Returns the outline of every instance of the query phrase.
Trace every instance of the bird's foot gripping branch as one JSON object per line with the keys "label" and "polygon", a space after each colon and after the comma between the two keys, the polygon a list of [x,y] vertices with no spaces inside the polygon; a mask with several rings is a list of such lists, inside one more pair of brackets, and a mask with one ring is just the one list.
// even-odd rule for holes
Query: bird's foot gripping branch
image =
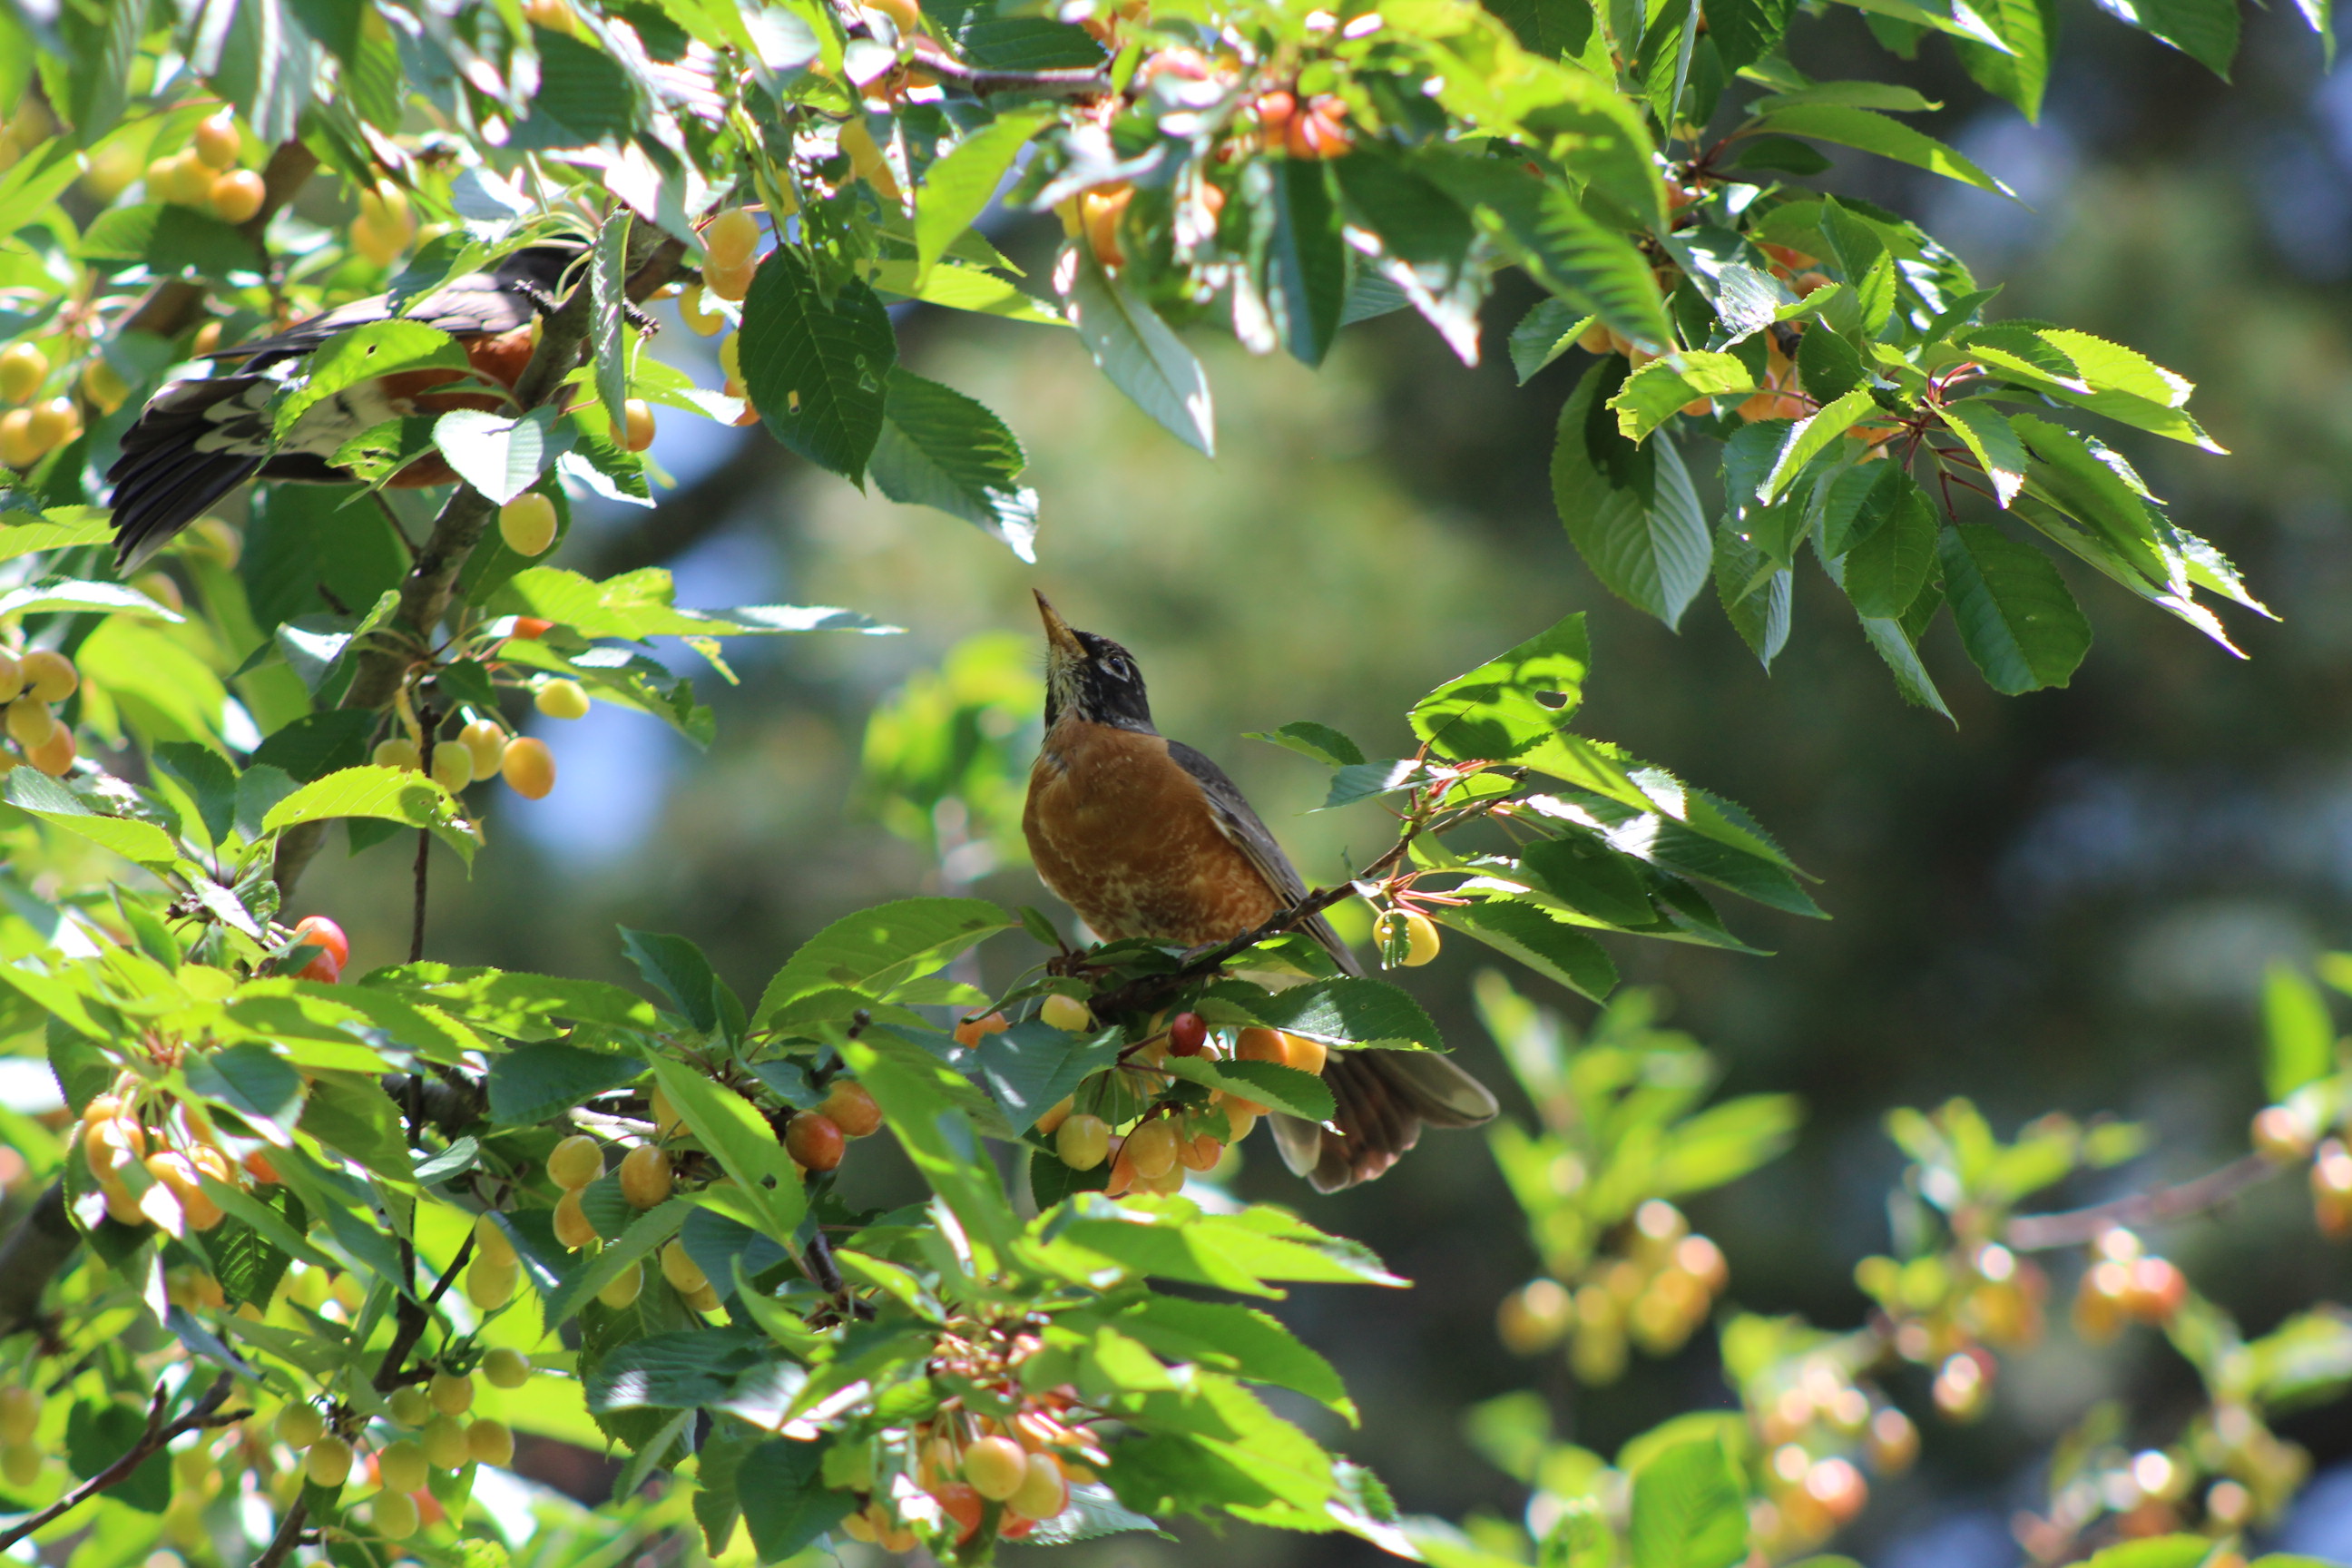
{"label": "bird's foot gripping branch", "polygon": [[[623,1499],[665,1469],[694,1485],[608,1512],[609,1531],[699,1525],[717,1550],[741,1524],[763,1561],[836,1533],[982,1559],[998,1540],[1058,1541],[1202,1511],[1297,1529],[1349,1530],[1410,1552],[1378,1481],[1274,1414],[1255,1389],[1278,1387],[1355,1415],[1328,1363],[1250,1301],[1303,1281],[1402,1286],[1369,1252],[1275,1207],[1236,1205],[1212,1181],[1224,1149],[1265,1113],[1310,1152],[1378,1085],[1425,1086],[1437,1031],[1411,997],[1381,981],[1337,973],[1325,948],[1286,930],[1352,890],[1402,914],[1389,958],[1427,956],[1426,910],[1548,974],[1598,992],[1610,979],[1589,929],[1727,942],[1694,879],[1752,893],[1795,888],[1784,864],[1732,808],[1567,731],[1589,656],[1572,620],[1442,686],[1412,710],[1413,758],[1368,763],[1335,731],[1294,724],[1278,738],[1337,763],[1335,799],[1393,792],[1400,837],[1362,875],[1206,953],[1109,943],[992,998],[942,973],[976,943],[1023,929],[1067,952],[1042,917],[963,898],[892,902],[846,917],[808,941],[749,1007],[686,940],[625,931],[623,944],[656,1000],[603,983],[417,962],[350,977],[332,922],[270,925],[262,871],[305,798],[168,751],[155,782],[35,802],[18,847],[91,843],[141,858],[158,879],[97,909],[47,909],[12,872],[5,931],[28,959],[0,970],[17,1016],[43,1029],[73,1118],[55,1127],[8,1115],[6,1131],[87,1243],[78,1265],[10,1284],[9,1495],[54,1508],[12,1528],[53,1536],[99,1489],[44,1460],[76,1408],[155,1394],[158,1465],[116,1474],[180,1535],[238,1529],[257,1554],[320,1542],[425,1554],[468,1514],[477,1467],[509,1463],[516,1430],[624,1448]],[[885,1212],[858,1207],[835,1176],[853,1142],[887,1129],[929,1189],[924,1201]],[[449,797],[416,774],[366,768],[325,781],[359,800]],[[227,1373],[247,1418],[225,1429],[196,1393],[221,1386],[201,1362]],[[1026,1181],[1007,1187],[990,1142],[1027,1158]],[[1239,1303],[1163,1295],[1154,1281],[1230,1293]],[[224,1515],[222,1491],[267,1501]]]}

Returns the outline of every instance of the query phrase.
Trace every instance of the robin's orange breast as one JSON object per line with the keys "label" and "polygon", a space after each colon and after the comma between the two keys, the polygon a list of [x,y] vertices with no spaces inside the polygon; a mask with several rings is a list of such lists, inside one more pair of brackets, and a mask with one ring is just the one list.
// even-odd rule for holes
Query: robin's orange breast
{"label": "robin's orange breast", "polygon": [[1108,726],[1065,721],[1049,732],[1032,773],[1024,825],[1035,866],[1045,883],[1105,939],[1140,937],[1190,947],[1223,940],[1266,921],[1286,906],[1243,852],[1221,829],[1198,782],[1170,756],[1165,738]]}

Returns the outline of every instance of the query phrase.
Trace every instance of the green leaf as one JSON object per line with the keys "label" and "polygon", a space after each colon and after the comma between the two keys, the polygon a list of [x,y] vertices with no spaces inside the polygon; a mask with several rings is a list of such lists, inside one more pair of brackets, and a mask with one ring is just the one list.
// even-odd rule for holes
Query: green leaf
{"label": "green leaf", "polygon": [[1269,993],[1237,983],[1220,984],[1208,994],[1239,1003],[1258,1023],[1334,1045],[1380,1048],[1444,1048],[1437,1025],[1410,994],[1386,981],[1342,975]]}
{"label": "green leaf", "polygon": [[2010,695],[2065,684],[2091,646],[2091,628],[2053,563],[2040,552],[1985,525],[1960,525],[1944,530],[1937,545],[1946,587],[1964,647],[1993,689]]}
{"label": "green leaf", "polygon": [[1400,157],[1373,147],[1360,147],[1356,153],[1331,164],[1349,225],[1379,240],[1378,253],[1359,261],[1358,279],[1372,272],[1402,297],[1438,331],[1464,363],[1475,363],[1480,351],[1477,310],[1487,289],[1486,244],[1470,217],[1449,194]]}
{"label": "green leaf", "polygon": [[81,174],[81,163],[73,139],[58,135],[37,147],[0,175],[0,233],[13,234],[27,226]]}
{"label": "green leaf", "polygon": [[1034,563],[1038,506],[1037,491],[1018,483],[1027,459],[1018,440],[998,417],[980,403],[950,388],[895,366],[888,375],[884,425],[871,455],[873,479],[887,498],[899,503],[928,505],[972,523],[1006,544],[1024,562]]}
{"label": "green leaf", "polygon": [[[601,1249],[562,1276],[557,1287],[542,1293],[541,1318],[550,1326],[560,1324],[591,1304],[597,1292],[633,1265],[650,1256],[675,1236],[692,1208],[685,1199],[673,1198],[641,1215],[628,1209],[625,1203],[616,1205],[632,1217]],[[591,1197],[608,1182],[617,1184],[615,1177],[606,1176],[583,1192],[583,1198]],[[605,1362],[593,1372],[583,1365],[583,1380],[601,1374],[610,1363]],[[591,1410],[597,1405],[592,1393]]]}
{"label": "green leaf", "polygon": [[625,328],[626,250],[634,216],[627,205],[616,202],[599,229],[588,267],[591,293],[590,341],[593,382],[603,408],[614,431],[625,430],[629,373],[626,333]]}
{"label": "green leaf", "polygon": [[1619,433],[1630,441],[1642,442],[1663,422],[1696,398],[1752,392],[1756,384],[1746,364],[1735,355],[1686,349],[1646,363],[1630,374],[1606,405],[1617,411]]}
{"label": "green leaf", "polygon": [[284,1143],[299,1114],[306,1087],[300,1073],[265,1046],[249,1041],[184,1058],[182,1071],[191,1092],[231,1111],[259,1129],[274,1132],[277,1141]]}
{"label": "green leaf", "polygon": [[2214,1541],[2200,1535],[2178,1533],[2127,1542],[2107,1547],[2088,1557],[2083,1568],[2197,1568],[2215,1553]]}
{"label": "green leaf", "polygon": [[1054,119],[1049,110],[1033,108],[1009,113],[967,136],[929,167],[916,193],[915,230],[919,273],[929,273],[955,240],[983,213],[1023,148]]}
{"label": "green leaf", "polygon": [[656,1079],[693,1135],[742,1190],[748,1205],[760,1221],[754,1227],[792,1252],[793,1234],[807,1208],[802,1174],[782,1147],[775,1130],[742,1095],[721,1088],[690,1066],[657,1047],[646,1053]]}
{"label": "green leaf", "polygon": [[0,616],[79,612],[128,612],[176,625],[187,617],[164,606],[135,589],[122,584],[76,580],[56,576],[47,576],[0,595]]}
{"label": "green leaf", "polygon": [[1554,297],[1538,300],[1512,330],[1507,347],[1519,384],[1523,385],[1572,347],[1597,319]]}
{"label": "green leaf", "polygon": [[1708,1437],[1677,1444],[1654,1455],[1634,1471],[1627,1541],[1633,1568],[1731,1568],[1748,1555],[1746,1492],[1718,1439]]}
{"label": "green leaf", "polygon": [[887,378],[898,355],[888,315],[870,287],[854,279],[843,284],[828,302],[794,247],[775,248],[761,261],[745,299],[738,359],[751,401],[774,437],[798,454],[861,485],[884,423]]}
{"label": "green leaf", "polygon": [[1540,742],[1563,726],[1580,702],[1591,656],[1582,614],[1578,614],[1433,689],[1415,704],[1408,718],[1413,731],[1439,757],[1507,760]]}
{"label": "green leaf", "polygon": [[2054,0],[1984,0],[1981,15],[2009,47],[2008,54],[1967,38],[1955,41],[1956,51],[1964,68],[1979,85],[2012,103],[2030,121],[2038,122],[2058,35],[2058,19]]}
{"label": "green leaf", "polygon": [[323,1072],[313,1074],[310,1093],[299,1120],[299,1128],[326,1147],[348,1156],[378,1173],[404,1183],[413,1180],[414,1173],[400,1110],[375,1080],[351,1074]]}
{"label": "green leaf", "polygon": [[1031,1018],[982,1037],[976,1050],[977,1078],[1004,1112],[1006,1121],[1016,1129],[1026,1130],[1091,1073],[1114,1065],[1125,1037],[1116,1027],[1090,1034],[1068,1032]]}
{"label": "green leaf", "polygon": [[880,998],[903,982],[944,967],[967,948],[1020,922],[999,907],[983,900],[929,898],[888,902],[846,916],[820,931],[795,952],[767,985],[751,1022],[764,1027],[779,1009],[796,998],[839,986]]}
{"label": "green leaf", "polygon": [[1880,412],[1868,389],[1858,385],[1791,426],[1771,468],[1758,491],[1759,500],[1769,504],[1779,499],[1798,479],[1807,467],[1855,423]]}
{"label": "green leaf", "polygon": [[538,408],[511,420],[473,409],[457,409],[442,415],[435,426],[434,443],[458,476],[501,507],[533,488],[554,459],[572,447],[575,430],[552,406]]}
{"label": "green leaf", "polygon": [[772,1438],[745,1453],[737,1471],[737,1491],[744,1519],[761,1563],[780,1563],[801,1552],[857,1508],[856,1499],[848,1492],[824,1489],[819,1478],[824,1451],[824,1444]]}
{"label": "green leaf", "polygon": [[1517,161],[1433,152],[1424,165],[1433,183],[1465,208],[1538,283],[1576,309],[1590,312],[1650,353],[1672,348],[1674,337],[1650,263],[1624,234],[1594,219],[1563,185],[1531,174]]}
{"label": "green leaf", "polygon": [[[887,1125],[927,1184],[961,1222],[983,1274],[992,1266],[992,1255],[1010,1240],[1018,1225],[993,1163],[982,1151],[969,1118],[958,1107],[958,1094],[971,1092],[968,1080],[917,1047],[899,1048],[878,1030],[839,1043],[844,1060],[883,1109]],[[987,1261],[977,1257],[982,1249],[992,1255]]]}
{"label": "green leaf", "polygon": [[1487,897],[1462,906],[1439,908],[1435,915],[1444,923],[1466,932],[1549,978],[1595,1001],[1603,1000],[1617,984],[1616,969],[1602,948],[1580,930],[1557,919],[1541,906],[1516,899]]}
{"label": "green leaf", "polygon": [[1201,1362],[1244,1379],[1287,1388],[1314,1399],[1355,1422],[1356,1412],[1339,1376],[1327,1361],[1265,1312],[1243,1306],[1152,1294],[1117,1319],[1121,1329],[1170,1360]]}
{"label": "green leaf", "polygon": [[1108,274],[1087,249],[1077,250],[1069,300],[1076,328],[1096,363],[1109,381],[1169,432],[1207,456],[1214,457],[1214,415],[1210,387],[1199,362],[1127,280]]}
{"label": "green leaf", "polygon": [[2024,483],[2026,460],[2023,447],[2007,417],[1987,401],[1963,400],[1945,405],[1941,410],[1948,424],[1976,458],[2001,508],[2007,508]]}
{"label": "green leaf", "polygon": [[0,798],[61,829],[94,842],[134,862],[162,872],[175,869],[180,857],[169,835],[153,823],[102,815],[62,784],[26,765],[11,769],[0,789]]}
{"label": "green leaf", "polygon": [[446,368],[463,374],[471,369],[464,349],[451,335],[420,321],[394,319],[352,328],[330,338],[303,361],[308,372],[299,385],[278,403],[275,416],[275,431],[281,438],[310,408],[354,385],[395,372]]}
{"label": "green leaf", "polygon": [[1171,1076],[1246,1099],[1277,1111],[1319,1123],[1336,1115],[1336,1100],[1317,1076],[1278,1063],[1241,1060],[1212,1060],[1200,1057],[1171,1057],[1161,1065]]}
{"label": "green leaf", "polygon": [[875,264],[870,281],[879,294],[1032,324],[1066,329],[1071,324],[1052,311],[1045,302],[1025,292],[1009,279],[978,268],[942,263],[919,278],[914,261],[887,259]]}
{"label": "green leaf", "polygon": [[1360,746],[1348,736],[1328,726],[1308,720],[1290,722],[1271,732],[1248,732],[1243,737],[1269,742],[1336,767],[1364,765],[1366,760]]}
{"label": "green leaf", "polygon": [[1748,128],[1753,132],[1791,134],[1848,146],[1899,161],[1995,193],[2014,197],[2015,192],[1948,145],[1876,110],[1835,104],[1800,104],[1769,112]]}
{"label": "green leaf", "polygon": [[1727,518],[1717,530],[1713,577],[1727,619],[1768,670],[1788,639],[1794,574],[1763,552],[1738,526],[1738,521]]}
{"label": "green leaf", "polygon": [[1278,334],[1292,356],[1310,367],[1320,367],[1342,322],[1349,288],[1348,259],[1328,174],[1319,160],[1281,160],[1274,163],[1274,231],[1269,241],[1265,278],[1267,305]]}
{"label": "green leaf", "polygon": [[1726,73],[1736,73],[1773,53],[1787,31],[1795,9],[1794,0],[1717,0],[1717,5],[1706,13],[1710,31]]}
{"label": "green leaf", "polygon": [[486,1084],[491,1120],[505,1125],[536,1123],[583,1104],[592,1097],[631,1081],[642,1072],[642,1064],[634,1057],[587,1050],[560,1040],[521,1043],[493,1058]]}
{"label": "green leaf", "polygon": [[2101,8],[2195,59],[2227,82],[2240,39],[2240,16],[2234,0],[2113,0]]}
{"label": "green leaf", "polygon": [[2273,1101],[2284,1100],[2293,1091],[2328,1075],[2335,1067],[2336,1032],[2319,991],[2295,968],[2283,961],[2274,961],[2264,973],[2263,1006],[2267,1047],[2264,1072],[2265,1089]]}
{"label": "green leaf", "polygon": [[275,833],[303,823],[343,817],[375,818],[428,830],[457,851],[469,864],[479,841],[478,833],[459,811],[459,803],[436,782],[417,773],[372,765],[346,769],[308,784],[273,806],[263,820],[264,831]]}
{"label": "green leaf", "polygon": [[1653,925],[1657,918],[1637,863],[1585,834],[1571,833],[1559,838],[1538,840],[1525,847],[1520,855],[1520,868],[1543,890],[1591,918],[1618,926],[1637,927]]}
{"label": "green leaf", "polygon": [[1874,527],[1851,546],[1844,559],[1843,585],[1859,613],[1867,617],[1898,617],[1917,599],[1936,560],[1939,529],[1928,500],[1908,480],[1898,489],[1888,488],[1895,499],[1872,520]]}
{"label": "green leaf", "polygon": [[1708,526],[1678,453],[1668,437],[1657,436],[1637,446],[1623,436],[1608,405],[1628,371],[1624,360],[1612,355],[1589,370],[1561,410],[1550,469],[1554,500],[1570,538],[1595,575],[1616,595],[1674,626],[1708,578],[1713,546]]}
{"label": "green leaf", "polygon": [[1669,1130],[1659,1146],[1649,1179],[1657,1193],[1668,1196],[1709,1190],[1731,1182],[1775,1158],[1789,1146],[1804,1114],[1801,1101],[1790,1095],[1748,1095],[1711,1106]]}
{"label": "green leaf", "polygon": [[621,987],[600,982],[426,962],[374,971],[360,981],[359,984],[415,994],[420,1000],[493,1032],[529,1038],[551,1033],[547,1019],[555,1018],[646,1031],[661,1027],[661,1017],[652,1004]]}
{"label": "green leaf", "polygon": [[[709,1032],[719,1026],[721,1005],[716,994],[723,988],[707,957],[695,943],[684,936],[640,931],[623,926],[619,930],[624,950],[646,983],[667,994],[674,1006],[698,1031]],[[740,1012],[739,1004],[730,1010]]]}
{"label": "green leaf", "polygon": [[1797,363],[1804,390],[1819,403],[1827,404],[1844,396],[1861,384],[1866,373],[1860,354],[1843,336],[1820,322],[1805,329],[1798,349]]}

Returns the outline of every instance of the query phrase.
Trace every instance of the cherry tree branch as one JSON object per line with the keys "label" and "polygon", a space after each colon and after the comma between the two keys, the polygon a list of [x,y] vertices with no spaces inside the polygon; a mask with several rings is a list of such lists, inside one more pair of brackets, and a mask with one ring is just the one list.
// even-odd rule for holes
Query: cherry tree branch
{"label": "cherry tree branch", "polygon": [[163,1418],[172,1393],[160,1387],[152,1397],[144,1433],[121,1456],[54,1503],[0,1533],[0,1552],[32,1534],[126,1479],[133,1470],[183,1433],[233,1424],[243,1415],[220,1416],[215,1414],[233,1390],[234,1379],[225,1372],[188,1412],[167,1423]]}
{"label": "cherry tree branch", "polygon": [[2261,1154],[2249,1154],[2190,1182],[2145,1191],[2076,1210],[2011,1217],[2002,1237],[2008,1247],[2020,1251],[2049,1250],[2090,1243],[2110,1228],[2158,1223],[2192,1216],[2224,1205],[2249,1190],[2278,1175],[2285,1167]]}

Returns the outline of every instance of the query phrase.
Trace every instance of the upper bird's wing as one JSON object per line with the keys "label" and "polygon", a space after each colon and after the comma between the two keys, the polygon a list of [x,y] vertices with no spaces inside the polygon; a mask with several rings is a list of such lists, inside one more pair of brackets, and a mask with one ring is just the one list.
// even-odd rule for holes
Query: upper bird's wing
{"label": "upper bird's wing", "polygon": [[[581,253],[576,247],[539,245],[509,255],[490,270],[466,274],[408,303],[400,315],[457,336],[496,335],[530,324],[538,308],[537,300],[559,281],[565,264]],[[216,351],[213,357],[245,359],[256,365],[307,353],[341,331],[392,318],[390,296],[376,294],[297,322],[284,331]]]}
{"label": "upper bird's wing", "polygon": [[126,569],[144,560],[213,502],[253,476],[269,455],[271,429],[269,402],[279,383],[268,375],[240,374],[167,384],[122,437],[121,455],[109,471],[119,563]]}
{"label": "upper bird's wing", "polygon": [[[1307,889],[1297,871],[1235,784],[1212,760],[1193,748],[1171,741],[1168,754],[1200,784],[1221,829],[1237,846],[1286,905],[1295,905],[1305,898]],[[1328,950],[1345,974],[1361,975],[1361,966],[1320,914],[1300,926]]]}

